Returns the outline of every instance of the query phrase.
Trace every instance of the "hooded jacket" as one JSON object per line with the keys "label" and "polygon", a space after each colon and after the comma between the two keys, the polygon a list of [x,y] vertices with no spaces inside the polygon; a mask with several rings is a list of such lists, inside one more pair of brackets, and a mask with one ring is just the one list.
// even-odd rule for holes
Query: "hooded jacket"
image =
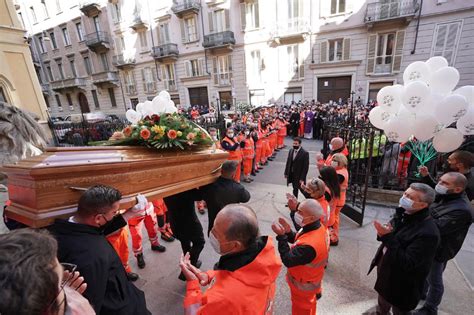
{"label": "hooded jacket", "polygon": [[265,236],[259,238],[257,242],[241,253],[225,255],[221,257],[216,270],[206,272],[211,280],[210,285],[205,294],[201,292],[198,280],[187,281],[187,291],[184,304],[186,314],[227,314],[232,315],[269,314],[273,314],[273,303],[276,287],[275,283],[281,268],[281,261],[276,255],[272,239]]}

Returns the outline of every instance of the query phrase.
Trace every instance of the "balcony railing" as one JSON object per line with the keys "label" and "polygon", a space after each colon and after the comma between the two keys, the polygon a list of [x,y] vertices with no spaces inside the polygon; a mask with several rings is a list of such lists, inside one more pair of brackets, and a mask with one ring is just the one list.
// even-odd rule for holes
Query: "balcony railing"
{"label": "balcony railing", "polygon": [[302,36],[306,34],[310,33],[310,24],[308,18],[293,18],[276,24],[271,32],[271,35],[273,39],[277,38],[281,38],[297,36]]}
{"label": "balcony railing", "polygon": [[53,90],[61,90],[68,89],[81,88],[86,86],[86,82],[85,78],[71,78],[67,79],[50,82],[51,88]]}
{"label": "balcony railing", "polygon": [[92,74],[92,78],[93,84],[111,83],[115,83],[119,80],[117,72],[107,71],[103,71],[105,72],[101,72]]}
{"label": "balcony railing", "polygon": [[373,23],[375,22],[414,16],[418,9],[418,0],[401,0],[399,1],[383,3],[380,2],[368,3],[365,18],[365,23]]}
{"label": "balcony railing", "polygon": [[198,14],[198,13],[200,9],[200,5],[199,1],[195,0],[183,0],[185,1],[180,1],[180,2],[173,5],[171,9],[177,16],[181,18],[184,14],[191,13]]}
{"label": "balcony railing", "polygon": [[49,84],[47,83],[43,83],[41,84],[42,92],[45,93],[49,93]]}
{"label": "balcony railing", "polygon": [[92,50],[96,52],[102,50],[108,49],[110,40],[109,36],[107,32],[100,31],[98,32],[90,33],[85,36],[86,45]]}
{"label": "balcony railing", "polygon": [[154,46],[152,49],[152,54],[151,52],[152,57],[158,60],[161,60],[167,58],[176,58],[179,54],[178,48],[177,44],[169,43],[167,44],[160,45],[158,46]]}
{"label": "balcony railing", "polygon": [[207,35],[204,36],[203,47],[206,48],[211,48],[229,45],[234,45],[235,43],[234,33],[231,31],[222,31],[224,32],[215,33]]}
{"label": "balcony railing", "polygon": [[122,54],[117,55],[113,56],[113,62],[112,60],[113,65],[119,68],[121,67],[134,66],[136,62],[136,61],[135,57],[126,57]]}
{"label": "balcony railing", "polygon": [[85,1],[80,1],[79,6],[79,8],[83,14],[84,14],[89,17],[98,15],[101,12],[100,5],[99,1],[95,0],[83,0]]}

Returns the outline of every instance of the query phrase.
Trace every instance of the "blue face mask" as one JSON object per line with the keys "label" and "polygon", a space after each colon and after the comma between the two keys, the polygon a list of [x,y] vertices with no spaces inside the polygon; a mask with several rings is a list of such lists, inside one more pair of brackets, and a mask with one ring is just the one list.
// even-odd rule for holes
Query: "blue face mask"
{"label": "blue face mask", "polygon": [[414,201],[405,196],[402,196],[399,201],[399,206],[405,209],[407,213],[408,212],[412,212],[410,211],[414,209],[413,208]]}

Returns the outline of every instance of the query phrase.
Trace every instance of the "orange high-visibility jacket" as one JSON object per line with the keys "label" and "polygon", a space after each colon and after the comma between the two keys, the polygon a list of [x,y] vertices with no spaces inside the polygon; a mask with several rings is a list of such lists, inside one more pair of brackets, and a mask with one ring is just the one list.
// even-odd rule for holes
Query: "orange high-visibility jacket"
{"label": "orange high-visibility jacket", "polygon": [[326,228],[328,227],[328,223],[330,219],[330,207],[328,202],[326,199],[324,193],[320,198],[316,199],[320,204],[323,210],[324,215],[325,216],[321,218],[321,224],[323,224]]}
{"label": "orange high-visibility jacket", "polygon": [[243,159],[246,160],[251,160],[253,159],[255,155],[254,142],[252,138],[251,137],[245,139],[245,146],[242,151],[243,151]]}
{"label": "orange high-visibility jacket", "polygon": [[[241,161],[242,159],[241,150],[240,152],[240,147],[239,145],[235,151],[226,151],[229,153],[228,160],[232,160]],[[226,136],[222,141],[226,141],[227,142],[232,146],[236,144],[237,143],[235,139],[230,139],[230,138]]]}
{"label": "orange high-visibility jacket", "polygon": [[212,278],[210,286],[204,294],[201,292],[198,280],[190,281],[187,282],[187,292],[184,302],[185,314],[221,315],[226,314],[238,315],[259,314],[265,315],[273,313],[273,303],[276,285],[275,283],[282,265],[280,258],[275,253],[273,242],[271,237],[264,237],[266,244],[264,248],[252,262],[232,272],[224,270],[208,271],[207,274]]}
{"label": "orange high-visibility jacket", "polygon": [[336,169],[336,172],[344,177],[344,181],[340,184],[341,192],[340,199],[339,197],[338,202],[337,206],[339,207],[343,207],[345,203],[346,199],[346,193],[348,186],[349,174],[347,168],[343,167],[345,168],[340,169]]}
{"label": "orange high-visibility jacket", "polygon": [[300,289],[305,291],[316,290],[320,288],[328,257],[328,242],[329,242],[327,230],[322,224],[318,229],[302,234],[298,233],[296,236],[295,242],[292,247],[304,245],[311,246],[317,254],[314,260],[307,264],[288,268],[287,280],[291,282],[295,286]]}

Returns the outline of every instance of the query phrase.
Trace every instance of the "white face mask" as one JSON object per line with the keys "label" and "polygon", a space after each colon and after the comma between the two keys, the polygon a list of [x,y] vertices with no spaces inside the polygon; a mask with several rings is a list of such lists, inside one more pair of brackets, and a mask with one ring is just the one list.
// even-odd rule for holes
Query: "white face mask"
{"label": "white face mask", "polygon": [[399,206],[405,209],[407,213],[412,213],[414,201],[408,198],[409,197],[402,196],[399,201]]}
{"label": "white face mask", "polygon": [[332,144],[329,144],[329,148],[332,152],[333,148]]}
{"label": "white face mask", "polygon": [[333,161],[332,160],[331,165],[333,168],[337,168],[338,166],[338,162],[337,161]]}
{"label": "white face mask", "polygon": [[245,131],[245,135],[249,135],[251,133],[249,131]]}
{"label": "white face mask", "polygon": [[443,195],[447,194],[449,189],[445,186],[438,183],[435,187],[435,190],[438,194]]}
{"label": "white face mask", "polygon": [[229,138],[233,138],[234,136],[234,134],[232,133],[228,133],[227,135]]}
{"label": "white face mask", "polygon": [[302,227],[303,227],[303,219],[304,219],[301,214],[297,212],[298,213],[295,213],[294,219],[296,224]]}
{"label": "white face mask", "polygon": [[209,236],[209,241],[212,247],[216,253],[221,254],[220,244],[218,240],[217,240],[212,232],[211,232]]}

